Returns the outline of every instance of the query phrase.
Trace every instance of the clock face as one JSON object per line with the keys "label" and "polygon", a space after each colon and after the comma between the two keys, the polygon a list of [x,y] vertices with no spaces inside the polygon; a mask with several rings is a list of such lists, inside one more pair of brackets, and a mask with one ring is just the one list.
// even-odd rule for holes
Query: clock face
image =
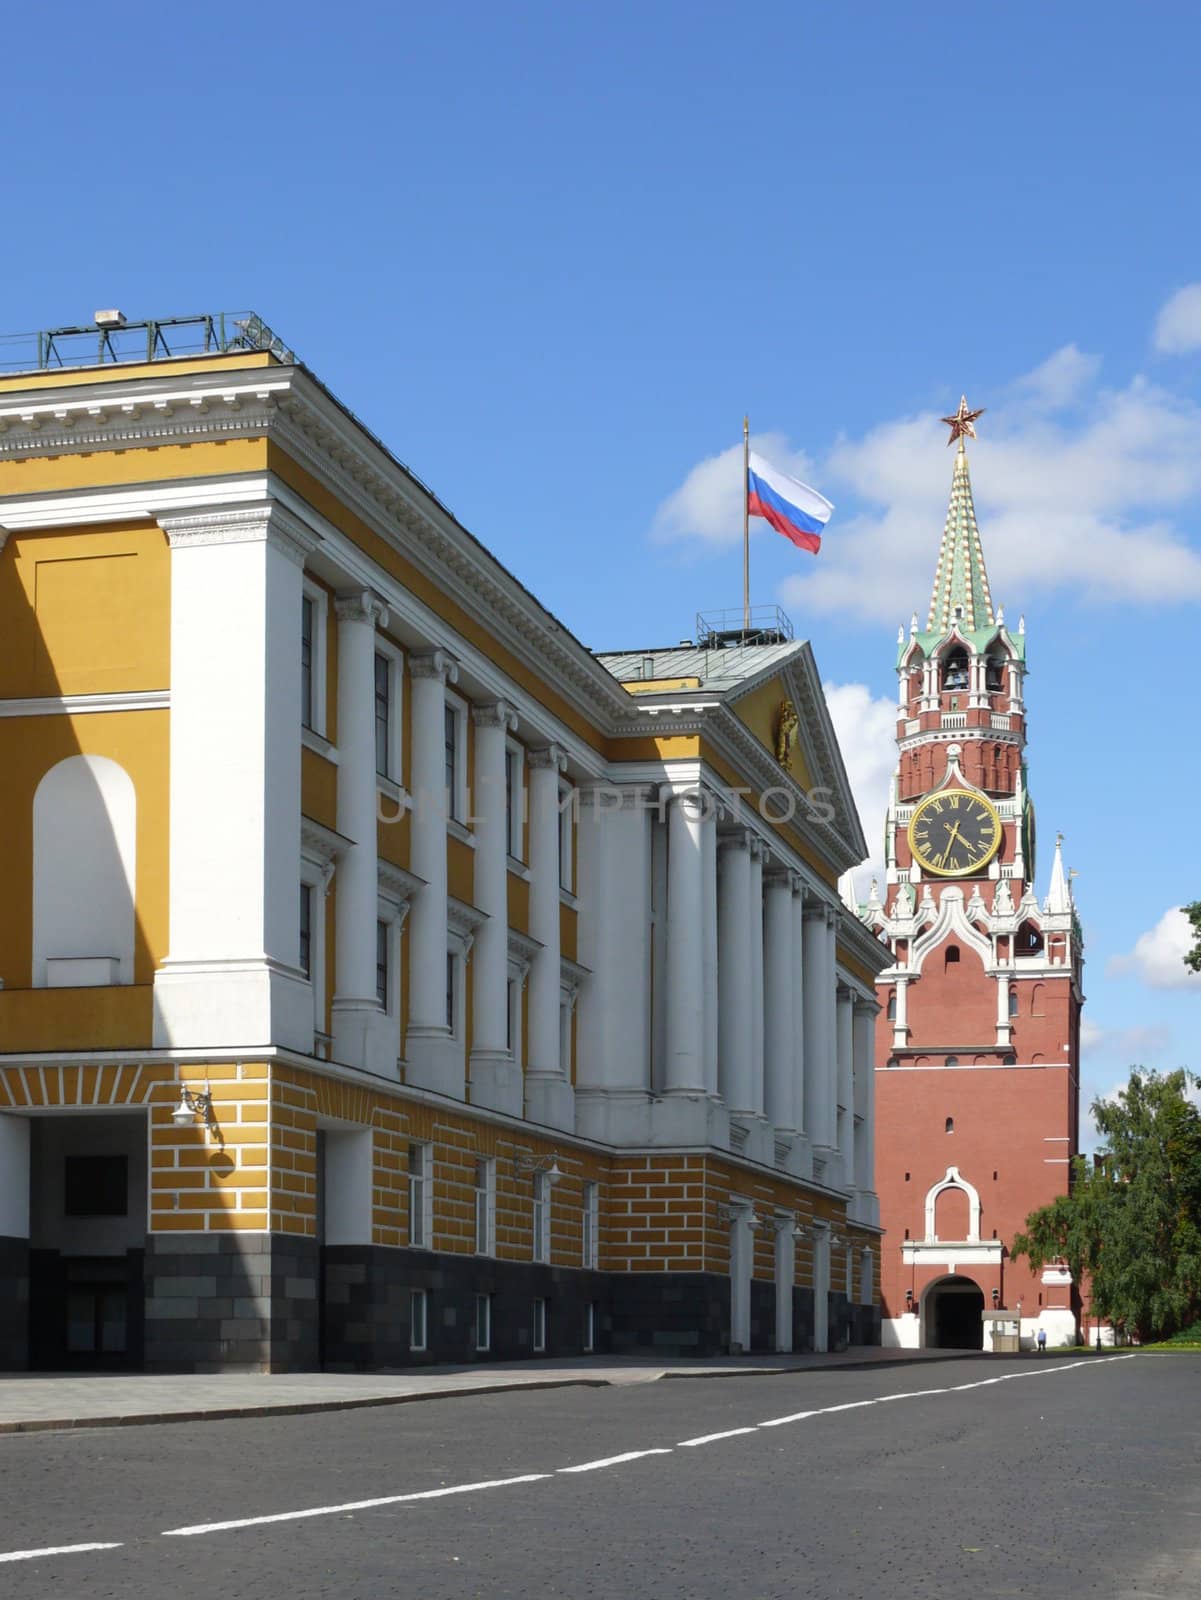
{"label": "clock face", "polygon": [[915,809],[907,831],[912,855],[922,870],[942,876],[964,876],[977,872],[993,857],[1001,843],[1002,830],[999,818],[993,806],[981,796],[953,788],[930,796]]}

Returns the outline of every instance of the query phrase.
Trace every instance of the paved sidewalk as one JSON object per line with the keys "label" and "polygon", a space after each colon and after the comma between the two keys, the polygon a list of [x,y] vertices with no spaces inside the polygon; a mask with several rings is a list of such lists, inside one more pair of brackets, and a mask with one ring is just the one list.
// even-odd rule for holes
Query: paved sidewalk
{"label": "paved sidewalk", "polygon": [[749,1377],[963,1359],[964,1351],[907,1351],[854,1346],[837,1354],[788,1357],[757,1356],[690,1360],[596,1357],[436,1367],[366,1374],[307,1373],[303,1374],[130,1375],[22,1374],[0,1376],[0,1433],[222,1419],[349,1409],[520,1390],[576,1386],[630,1385],[668,1379]]}

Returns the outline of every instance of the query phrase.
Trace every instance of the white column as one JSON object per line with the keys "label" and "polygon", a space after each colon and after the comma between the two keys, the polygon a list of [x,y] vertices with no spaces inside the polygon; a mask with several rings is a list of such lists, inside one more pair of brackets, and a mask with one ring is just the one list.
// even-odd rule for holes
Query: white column
{"label": "white column", "polygon": [[458,666],[445,651],[435,650],[410,656],[411,694],[411,767],[410,870],[425,883],[416,893],[409,919],[409,999],[406,1044],[406,1082],[442,1093],[463,1096],[461,1055],[450,1035],[446,1011],[448,936],[447,893],[447,834],[448,798],[446,790],[445,719],[447,684],[457,682]]}
{"label": "white column", "polygon": [[909,979],[902,977],[896,980],[894,993],[896,997],[895,1016],[893,1023],[893,1048],[905,1048],[908,1039],[907,998]]}
{"label": "white column", "polygon": [[811,1155],[809,1151],[809,1109],[806,1104],[805,1075],[804,950],[803,936],[805,896],[800,877],[794,876],[792,880],[791,914],[792,920],[792,968],[790,977],[792,992],[793,1107],[797,1143],[800,1147],[800,1176],[811,1176]]}
{"label": "white column", "polygon": [[[997,979],[997,1000],[996,1043],[998,1047],[1007,1047],[1011,1044],[1012,1028],[1009,1007],[1010,978],[1009,973],[1003,971]],[[900,1006],[898,1002],[898,1020],[900,1013]],[[904,985],[898,985],[898,989],[903,989]]]}
{"label": "white column", "polygon": [[792,883],[788,873],[779,872],[769,875],[765,892],[765,1114],[778,1133],[791,1135],[796,1128],[795,1096],[794,1012],[795,976],[793,937]]}
{"label": "white column", "polygon": [[775,1235],[775,1348],[778,1353],[788,1353],[792,1351],[794,1339],[793,1292],[795,1281],[796,1234],[796,1218],[790,1215],[776,1217],[774,1221]]}
{"label": "white column", "polygon": [[576,1109],[579,1132],[613,1142],[631,1142],[641,1134],[650,1085],[649,1034],[650,960],[650,842],[652,789],[644,784],[623,788],[602,784],[581,790],[578,841],[578,959],[592,974],[581,988],[578,1003]]}
{"label": "white column", "polygon": [[807,1131],[812,1142],[815,1178],[824,1177],[819,1167],[836,1158],[836,1110],[834,1100],[835,1056],[835,993],[828,910],[821,902],[805,903],[803,927],[803,975],[805,1100]]}
{"label": "white column", "polygon": [[704,1005],[703,820],[697,793],[690,789],[672,794],[668,806],[668,914],[666,960],[666,1048],[664,1062],[665,1093],[705,1095]]}
{"label": "white column", "polygon": [[313,1043],[312,998],[299,966],[300,796],[300,651],[302,564],[317,538],[292,514],[274,502],[236,509],[218,508],[160,519],[171,546],[171,675],[169,844],[170,901],[169,954],[154,977],[155,1047],[245,1047],[274,1044],[309,1052]]}
{"label": "white column", "polygon": [[508,1046],[508,812],[506,780],[506,739],[517,723],[516,715],[505,702],[473,706],[474,740],[474,904],[488,918],[476,932],[471,961],[473,992],[470,1092],[472,1103],[520,1117],[524,1105],[521,1070]]}
{"label": "white column", "polygon": [[764,1114],[764,954],[763,931],[763,886],[764,848],[758,841],[753,841],[751,849],[748,918],[751,971],[751,1080],[752,1110],[758,1117]]}
{"label": "white column", "polygon": [[702,836],[703,974],[702,978],[704,1061],[704,1080],[707,1093],[714,1098],[718,1093],[718,1014],[717,807],[714,797],[705,793]]}
{"label": "white column", "polygon": [[525,1080],[526,1114],[531,1120],[562,1128],[571,1128],[574,1122],[573,1091],[563,1072],[560,1051],[561,952],[560,948],[559,779],[567,761],[560,747],[552,745],[528,752],[530,824],[530,866],[529,933],[541,946],[533,958],[529,982],[529,1056]]}
{"label": "white column", "polygon": [[388,1020],[376,998],[376,933],[378,910],[377,790],[375,753],[374,674],[376,628],[387,621],[387,610],[375,596],[365,591],[341,595],[336,599],[338,672],[337,715],[338,750],[337,797],[337,831],[350,841],[340,857],[335,883],[335,986],[331,1017],[334,1060],[395,1077],[397,1053]]}
{"label": "white column", "polygon": [[750,839],[744,829],[721,837],[719,844],[718,921],[719,997],[719,1091],[729,1111],[748,1115],[753,1109],[751,1078],[751,958],[747,933],[750,892]]}
{"label": "white column", "polygon": [[837,992],[837,1067],[838,1143],[840,1158],[839,1187],[850,1188],[854,1181],[854,1069],[853,1038],[854,994],[848,987],[839,984]]}
{"label": "white column", "polygon": [[878,1204],[875,1188],[875,1042],[878,1007],[872,1002],[860,998],[854,1006],[854,1052],[855,1108],[859,1123],[856,1133],[854,1186],[860,1197],[860,1214],[863,1221],[875,1224],[878,1220]]}

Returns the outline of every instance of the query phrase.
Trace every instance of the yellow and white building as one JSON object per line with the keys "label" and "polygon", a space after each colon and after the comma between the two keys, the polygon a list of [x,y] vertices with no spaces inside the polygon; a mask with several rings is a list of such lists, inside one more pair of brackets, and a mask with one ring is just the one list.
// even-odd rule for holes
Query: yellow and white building
{"label": "yellow and white building", "polygon": [[206,349],[169,355],[160,325],[139,325],[140,359],[94,329],[92,365],[47,366],[72,340],[43,337],[29,367],[0,375],[0,1366],[130,1365],[155,1370],[350,1368],[547,1353],[801,1349],[879,1337],[878,1216],[873,1189],[874,981],[888,954],[839,902],[837,877],[867,853],[809,646],[786,639],[593,656],[258,322],[201,323]]}

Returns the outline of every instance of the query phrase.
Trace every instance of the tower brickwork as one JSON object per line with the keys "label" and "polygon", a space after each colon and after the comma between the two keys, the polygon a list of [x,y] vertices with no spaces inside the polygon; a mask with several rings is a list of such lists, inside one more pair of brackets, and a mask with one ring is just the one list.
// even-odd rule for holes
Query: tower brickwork
{"label": "tower brickwork", "polygon": [[1035,817],[1026,775],[1025,620],[1012,630],[992,600],[975,513],[966,451],[961,437],[925,628],[916,615],[898,638],[897,765],[887,817],[885,885],[875,885],[860,915],[892,952],[892,964],[880,977],[876,1050],[879,1144],[877,1184],[885,1233],[882,1268],[884,1343],[998,1348],[1019,1329],[1027,1347],[1044,1328],[1052,1345],[1067,1342],[1076,1332],[1076,1294],[1067,1271],[1053,1266],[1034,1274],[1009,1251],[1030,1212],[1066,1191],[1079,1131],[1078,1063],[1083,949],[1071,884],[1057,840],[1046,894],[1037,895]]}

